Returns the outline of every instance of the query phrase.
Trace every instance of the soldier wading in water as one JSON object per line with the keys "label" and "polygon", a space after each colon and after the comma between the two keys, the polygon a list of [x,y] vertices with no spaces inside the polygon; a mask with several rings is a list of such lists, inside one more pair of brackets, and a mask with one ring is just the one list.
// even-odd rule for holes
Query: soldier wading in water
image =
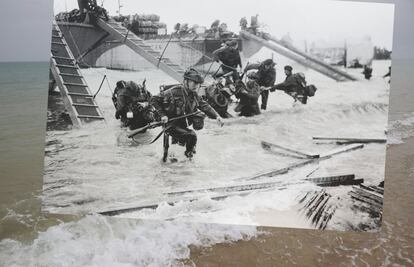
{"label": "soldier wading in water", "polygon": [[[204,80],[202,76],[194,69],[189,69],[184,74],[183,84],[175,86],[162,92],[151,99],[151,103],[159,113],[161,117],[161,121],[165,124],[171,119],[193,113],[200,110],[209,117],[217,120],[218,125],[223,126],[223,122],[217,112],[205,101],[200,98],[197,92]],[[191,159],[196,152],[195,148],[197,143],[197,134],[193,131],[203,129],[205,114],[199,113],[188,117],[171,121],[165,129],[165,133],[172,136],[172,144],[177,143],[186,147],[185,156]],[[188,128],[191,124],[194,130]]]}

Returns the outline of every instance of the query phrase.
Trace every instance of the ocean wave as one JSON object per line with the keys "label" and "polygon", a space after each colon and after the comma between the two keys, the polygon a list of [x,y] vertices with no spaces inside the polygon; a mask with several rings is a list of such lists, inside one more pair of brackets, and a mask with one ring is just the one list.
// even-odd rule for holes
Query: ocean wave
{"label": "ocean wave", "polygon": [[190,257],[190,246],[210,246],[216,244],[250,239],[261,233],[255,227],[241,226],[231,226],[211,224],[194,224],[171,222],[147,221],[137,220],[115,219],[97,215],[89,215],[76,222],[64,223],[51,227],[44,232],[39,233],[38,237],[32,242],[26,243],[8,239],[0,241],[0,256],[3,266],[182,266],[181,261]]}

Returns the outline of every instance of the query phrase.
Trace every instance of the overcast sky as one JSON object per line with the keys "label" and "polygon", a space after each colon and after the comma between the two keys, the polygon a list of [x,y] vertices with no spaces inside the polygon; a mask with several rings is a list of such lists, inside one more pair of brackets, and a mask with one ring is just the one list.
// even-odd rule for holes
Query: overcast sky
{"label": "overcast sky", "polygon": [[[169,30],[176,21],[209,26],[214,19],[219,19],[227,23],[231,30],[238,31],[238,20],[245,15],[249,20],[252,15],[259,14],[259,21],[267,25],[266,30],[280,38],[288,31],[294,40],[306,39],[311,40],[324,39],[330,41],[345,38],[359,38],[367,34],[371,35],[374,44],[390,47],[393,42],[392,35],[394,10],[392,4],[323,0],[290,1],[284,0],[203,0],[153,0],[149,1],[121,0],[123,5],[121,12],[125,14],[134,13],[154,13],[161,16],[161,20],[169,25]],[[52,0],[1,0],[0,5],[0,30],[2,37],[0,44],[0,61],[47,61],[50,54],[50,41],[52,12],[70,10],[77,7],[77,0],[55,0],[54,5]],[[396,6],[395,31],[393,53],[394,58],[414,57],[414,53],[411,47],[414,40],[414,15],[414,0],[395,0]],[[116,14],[118,0],[105,0],[104,5],[112,15]],[[383,2],[395,2],[390,0],[376,0]]]}
{"label": "overcast sky", "polygon": [[[218,19],[228,25],[229,29],[235,32],[239,31],[239,19],[245,16],[249,22],[251,16],[259,14],[259,22],[267,25],[264,30],[280,38],[287,33],[296,41],[306,40],[311,41],[325,40],[336,44],[343,45],[345,39],[351,40],[360,39],[367,35],[371,36],[374,45],[385,46],[390,49],[392,48],[392,39],[394,15],[394,4],[349,2],[326,0],[259,0],[255,1],[247,0],[178,0],[174,1],[160,0],[143,1],[131,0],[120,0],[122,6],[120,14],[149,14],[153,13],[161,16],[161,21],[166,23],[170,32],[177,22],[187,22],[191,25],[196,24],[209,27],[214,20]],[[54,7],[55,13],[72,9],[78,7],[77,0],[56,0]],[[118,0],[104,0],[103,4],[112,16],[117,14]],[[102,4],[102,0],[97,0],[98,4]]]}

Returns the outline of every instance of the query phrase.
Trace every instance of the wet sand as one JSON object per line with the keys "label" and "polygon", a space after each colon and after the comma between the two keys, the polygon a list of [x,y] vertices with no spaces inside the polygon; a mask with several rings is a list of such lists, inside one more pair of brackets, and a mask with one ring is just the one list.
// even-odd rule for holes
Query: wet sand
{"label": "wet sand", "polygon": [[241,241],[229,244],[221,244],[208,248],[192,248],[191,259],[186,263],[193,263],[197,266],[237,266],[241,267],[262,266],[387,266],[394,264],[398,266],[414,266],[414,231],[411,225],[414,220],[414,138],[409,138],[402,144],[388,146],[385,174],[385,184],[384,217],[381,231],[377,233],[368,233],[301,230],[277,228],[259,228],[264,234],[254,239],[247,241]]}

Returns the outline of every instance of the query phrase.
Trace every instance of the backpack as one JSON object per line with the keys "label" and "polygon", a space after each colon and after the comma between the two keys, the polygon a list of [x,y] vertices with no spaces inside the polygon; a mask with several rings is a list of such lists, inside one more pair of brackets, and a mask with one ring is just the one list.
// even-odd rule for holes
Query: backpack
{"label": "backpack", "polygon": [[303,88],[306,87],[306,81],[305,77],[303,73],[294,73],[296,74],[292,74],[292,75],[298,84],[299,85]]}
{"label": "backpack", "polygon": [[306,95],[310,97],[314,96],[317,90],[316,85],[315,87],[312,83],[311,85],[309,85],[305,87],[305,91]]}

